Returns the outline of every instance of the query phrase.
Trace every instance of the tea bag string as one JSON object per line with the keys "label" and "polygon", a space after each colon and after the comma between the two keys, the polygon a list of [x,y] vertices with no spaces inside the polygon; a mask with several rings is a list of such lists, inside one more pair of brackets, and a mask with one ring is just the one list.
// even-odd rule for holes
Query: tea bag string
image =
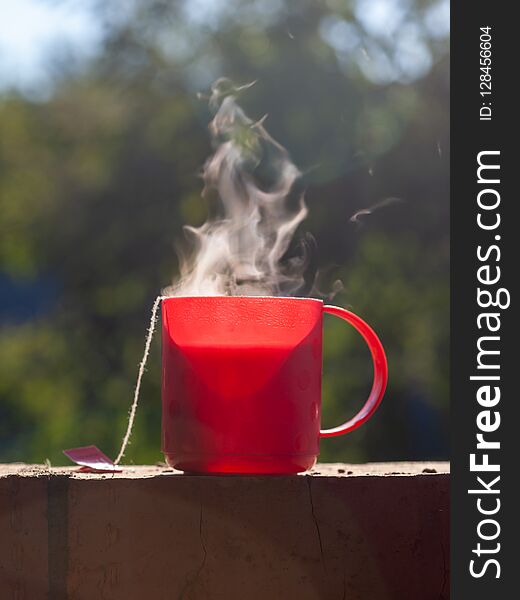
{"label": "tea bag string", "polygon": [[134,394],[133,401],[129,413],[127,427],[118,455],[114,462],[115,465],[119,464],[124,455],[131,436],[138,404],[142,378],[144,374],[157,321],[157,312],[160,304],[163,299],[167,298],[167,296],[158,295],[152,307],[151,318],[146,338],[143,356],[140,364]]}

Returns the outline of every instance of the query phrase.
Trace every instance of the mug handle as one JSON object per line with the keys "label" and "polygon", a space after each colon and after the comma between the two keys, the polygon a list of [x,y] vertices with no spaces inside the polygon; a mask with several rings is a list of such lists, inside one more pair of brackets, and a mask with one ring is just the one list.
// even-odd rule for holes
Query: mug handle
{"label": "mug handle", "polygon": [[368,324],[355,314],[342,308],[325,304],[323,308],[323,312],[339,317],[351,324],[363,337],[369,348],[372,356],[374,371],[374,376],[372,388],[369,397],[359,412],[352,418],[338,427],[328,429],[320,430],[320,437],[331,437],[347,433],[355,429],[361,425],[371,417],[380,403],[384,395],[388,378],[388,370],[387,361],[384,349],[379,339],[376,334]]}

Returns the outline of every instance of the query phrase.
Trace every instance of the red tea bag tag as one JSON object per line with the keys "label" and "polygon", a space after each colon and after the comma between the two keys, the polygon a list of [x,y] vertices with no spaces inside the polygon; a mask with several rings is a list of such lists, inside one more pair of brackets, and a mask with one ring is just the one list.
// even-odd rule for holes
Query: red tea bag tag
{"label": "red tea bag tag", "polygon": [[122,470],[119,466],[115,465],[113,461],[94,445],[81,447],[65,450],[63,452],[70,460],[82,467],[80,471],[87,472],[121,472]]}

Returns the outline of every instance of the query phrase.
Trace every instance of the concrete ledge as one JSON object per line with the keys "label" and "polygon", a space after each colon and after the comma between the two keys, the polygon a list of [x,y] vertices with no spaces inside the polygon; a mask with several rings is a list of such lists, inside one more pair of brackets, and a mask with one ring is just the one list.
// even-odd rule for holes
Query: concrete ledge
{"label": "concrete ledge", "polygon": [[160,467],[129,467],[117,475],[87,475],[68,468],[49,469],[39,465],[0,465],[0,598],[21,600],[174,599],[271,600],[363,599],[436,600],[449,597],[449,472],[448,463],[387,463],[362,465],[318,465],[310,474],[290,477],[188,476]]}

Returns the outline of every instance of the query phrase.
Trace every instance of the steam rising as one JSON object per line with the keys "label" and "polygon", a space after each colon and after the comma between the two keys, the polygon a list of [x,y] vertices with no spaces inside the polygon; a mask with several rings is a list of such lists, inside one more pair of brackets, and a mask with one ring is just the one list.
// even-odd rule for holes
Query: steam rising
{"label": "steam rising", "polygon": [[284,148],[269,135],[263,125],[265,118],[257,122],[252,121],[237,104],[236,95],[242,88],[234,87],[228,80],[220,79],[213,85],[209,104],[216,114],[209,127],[215,151],[206,162],[203,169],[204,189],[202,195],[210,201],[215,200],[217,204],[216,215],[198,228],[184,227],[191,242],[191,252],[180,255],[180,279],[163,292],[170,296],[231,295],[292,295],[303,285],[303,273],[307,262],[304,251],[290,258],[290,247],[295,231],[307,214],[302,194],[294,193],[300,173]]}
{"label": "steam rising", "polygon": [[349,218],[350,222],[355,223],[359,223],[362,217],[373,214],[375,211],[387,206],[403,202],[403,200],[399,198],[394,197],[390,197],[380,201],[373,205],[367,208],[362,209],[358,211]]}

